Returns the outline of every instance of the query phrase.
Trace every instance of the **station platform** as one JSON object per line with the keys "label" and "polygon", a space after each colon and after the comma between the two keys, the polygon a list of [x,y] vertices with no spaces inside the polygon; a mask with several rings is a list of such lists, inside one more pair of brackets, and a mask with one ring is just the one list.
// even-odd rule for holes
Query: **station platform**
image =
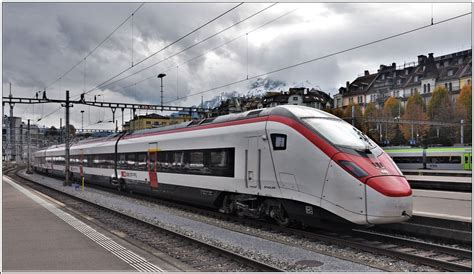
{"label": "station platform", "polygon": [[464,222],[468,222],[472,223],[472,193],[430,190],[413,189],[413,208],[415,216],[435,218]]}
{"label": "station platform", "polygon": [[472,182],[472,178],[470,177],[462,177],[442,176],[429,176],[409,175],[405,175],[408,181],[414,181],[435,182],[440,182],[463,183],[467,183],[471,184]]}
{"label": "station platform", "polygon": [[412,188],[421,189],[447,191],[472,192],[472,177],[446,176],[438,176],[416,175],[405,175],[408,181]]}
{"label": "station platform", "polygon": [[3,197],[3,271],[115,271],[126,272],[147,271],[152,272],[175,271],[184,271],[178,268],[139,247],[134,245],[99,227],[92,224],[87,224],[62,209],[60,204],[33,190],[19,185],[5,175],[2,179]]}

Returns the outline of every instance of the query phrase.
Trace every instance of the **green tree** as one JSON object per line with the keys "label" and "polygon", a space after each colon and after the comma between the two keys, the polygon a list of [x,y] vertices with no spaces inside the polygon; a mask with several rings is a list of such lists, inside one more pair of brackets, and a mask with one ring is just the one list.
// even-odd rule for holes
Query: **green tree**
{"label": "green tree", "polygon": [[[409,97],[407,101],[405,113],[402,117],[403,120],[426,121],[429,119],[425,111],[426,107],[423,100],[421,96],[417,91],[415,94]],[[416,139],[417,133],[421,139],[426,139],[430,126],[425,124],[413,124],[413,126],[410,124],[404,124],[400,126],[402,132],[405,139],[408,140],[412,139],[412,133],[413,135],[413,139]]]}

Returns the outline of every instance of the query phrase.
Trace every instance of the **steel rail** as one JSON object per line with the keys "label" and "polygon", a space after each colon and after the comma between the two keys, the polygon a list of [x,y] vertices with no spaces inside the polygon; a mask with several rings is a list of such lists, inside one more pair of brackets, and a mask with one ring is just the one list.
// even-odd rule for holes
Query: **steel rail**
{"label": "steel rail", "polygon": [[[386,235],[379,233],[368,233],[355,230],[351,232],[345,231],[340,231],[334,232],[326,230],[318,230],[318,232],[314,232],[280,226],[259,220],[245,219],[218,212],[187,205],[180,204],[172,201],[164,201],[151,198],[146,198],[148,202],[158,203],[180,208],[201,214],[257,227],[261,227],[289,235],[307,238],[307,239],[316,240],[373,253],[379,255],[383,255],[404,260],[411,262],[449,271],[464,272],[472,272],[472,266],[462,264],[458,264],[453,262],[414,254],[414,251],[432,251],[439,250],[439,254],[433,256],[447,254],[453,256],[457,256],[461,259],[470,259],[472,252],[468,250],[451,248],[429,243],[404,239],[390,235]],[[130,196],[143,199],[144,195],[138,195],[134,194]],[[410,250],[411,247],[420,248],[417,250]],[[381,242],[375,242],[375,238],[381,240]],[[105,190],[102,186],[98,188]]]}
{"label": "steel rail", "polygon": [[98,208],[102,210],[132,221],[168,234],[173,236],[171,237],[177,237],[189,242],[193,245],[203,246],[205,248],[213,251],[232,260],[246,265],[259,271],[266,272],[283,272],[285,271],[275,266],[270,265],[239,254],[200,240],[166,228],[160,227],[154,224],[114,210],[94,203],[75,196],[55,189],[51,187],[38,183],[28,178],[18,175],[18,172],[24,168],[17,168],[15,169],[9,170],[9,176],[13,172],[13,180],[18,181],[18,179],[26,181],[42,187],[57,193],[59,193],[75,200]]}

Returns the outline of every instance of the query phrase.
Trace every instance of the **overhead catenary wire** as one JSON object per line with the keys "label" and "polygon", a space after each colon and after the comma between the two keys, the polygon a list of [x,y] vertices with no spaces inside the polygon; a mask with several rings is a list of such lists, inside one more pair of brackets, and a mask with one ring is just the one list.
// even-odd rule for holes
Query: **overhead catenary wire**
{"label": "overhead catenary wire", "polygon": [[[161,49],[138,62],[134,66],[130,66],[124,70],[93,88],[87,92],[83,92],[83,94],[88,94],[93,91],[99,88],[103,85],[121,75],[127,71],[143,62],[148,59],[160,52],[173,45],[185,38],[194,33],[213,22],[218,19],[222,17],[226,14],[240,6],[244,3],[240,3],[214,18],[197,28],[185,35],[171,43]],[[46,118],[60,110],[62,108],[61,106],[56,109],[45,116],[40,119]],[[119,26],[123,25],[138,9],[137,9],[123,22]],[[81,63],[77,63],[74,68],[78,66],[77,65]],[[78,96],[73,99],[74,100],[80,97]],[[60,76],[59,80],[63,79]],[[144,2],[140,7],[143,6]]]}
{"label": "overhead catenary wire", "polygon": [[134,12],[125,19],[108,35],[93,49],[84,57],[58,78],[47,86],[45,89],[47,89],[61,79],[66,75],[73,70],[91,55],[92,55],[94,51],[98,49],[104,43],[123,25],[133,16],[133,14],[137,12],[145,3],[141,3],[134,11]]}
{"label": "overhead catenary wire", "polygon": [[[131,74],[104,85],[100,86],[100,88],[104,88],[111,85],[131,77],[153,67],[178,55],[192,48],[205,42],[234,27],[241,23],[250,19],[270,8],[276,5],[278,3],[275,3],[268,6],[237,22],[213,34],[200,41],[193,44],[176,53],[150,65]],[[87,93],[94,91],[92,90]]]}
{"label": "overhead catenary wire", "polygon": [[337,55],[361,48],[378,43],[391,39],[398,37],[424,29],[437,25],[445,23],[472,14],[472,12],[462,14],[431,24],[426,25],[392,35],[359,45],[335,52],[294,64],[256,75],[246,78],[222,85],[205,90],[189,94],[189,95],[181,97],[180,99],[165,102],[166,104],[170,103],[190,97],[201,94],[216,90],[222,88],[237,84],[250,80],[258,78],[296,67],[317,61],[331,57]]}
{"label": "overhead catenary wire", "polygon": [[[141,9],[145,3],[143,2],[126,18],[108,35],[87,54],[78,62],[60,76],[55,80],[45,87],[44,90],[46,90],[59,81],[70,72],[73,70],[83,62],[90,56],[101,46],[119,29],[137,12]],[[55,110],[49,113],[45,116],[42,116],[41,119],[48,117],[61,109],[62,107],[60,106]]]}
{"label": "overhead catenary wire", "polygon": [[105,81],[99,84],[95,87],[85,93],[86,94],[103,87],[103,86],[108,85],[109,82],[115,79],[124,73],[144,62],[152,57],[168,48],[184,39],[185,38],[198,31],[208,25],[235,9],[244,4],[245,3],[239,3],[239,4],[235,6],[214,18],[205,23],[197,28],[182,36],[176,40],[168,44],[159,50],[153,53],[141,60],[134,64],[134,66],[130,66],[123,70],[117,74],[111,77]]}
{"label": "overhead catenary wire", "polygon": [[[111,85],[115,83],[130,77],[148,69],[174,57],[191,48],[208,40],[238,24],[242,23],[242,22],[251,18],[267,9],[271,8],[273,6],[277,3],[267,7],[245,18],[223,30],[220,31],[182,50],[143,69],[132,74],[117,80],[106,85],[106,86]],[[241,35],[235,37],[228,41],[223,43],[192,58],[187,60],[177,65],[180,66],[195,60],[215,50],[233,42],[238,39],[262,28],[297,10],[299,8],[296,8],[277,17]],[[117,88],[122,89],[134,86],[147,80],[154,78],[156,78],[156,74],[154,74],[137,82],[125,86]],[[163,70],[166,72],[175,67],[175,64]]]}

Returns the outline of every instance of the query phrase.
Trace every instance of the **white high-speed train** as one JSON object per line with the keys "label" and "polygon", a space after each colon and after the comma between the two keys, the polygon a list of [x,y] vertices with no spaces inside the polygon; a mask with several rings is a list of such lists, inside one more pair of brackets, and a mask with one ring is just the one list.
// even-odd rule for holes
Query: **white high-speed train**
{"label": "white high-speed train", "polygon": [[[281,224],[299,222],[308,225],[317,225],[324,221],[338,221],[366,225],[400,222],[408,220],[412,213],[412,191],[406,179],[387,154],[365,135],[345,121],[323,111],[299,106],[279,106],[271,108],[233,114],[154,129],[131,132],[98,139],[85,140],[73,145],[70,150],[70,171],[75,180],[83,176],[87,182],[122,188],[195,204],[213,207],[223,212],[256,217],[271,217]],[[34,152],[34,166],[36,170],[59,176],[65,176],[65,152],[64,145]]]}

